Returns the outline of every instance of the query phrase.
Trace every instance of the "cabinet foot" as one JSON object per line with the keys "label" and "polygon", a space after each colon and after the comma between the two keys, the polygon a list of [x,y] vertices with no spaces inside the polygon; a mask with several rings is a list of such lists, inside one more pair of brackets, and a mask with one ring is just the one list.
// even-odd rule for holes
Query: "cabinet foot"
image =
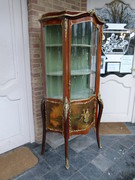
{"label": "cabinet foot", "polygon": [[102,148],[102,146],[100,142],[99,147],[101,150]]}
{"label": "cabinet foot", "polygon": [[69,167],[69,160],[67,158],[65,161],[65,167],[68,171]]}
{"label": "cabinet foot", "polygon": [[99,149],[100,148],[102,148],[100,141],[99,134],[100,121],[101,119],[103,108],[103,101],[102,101],[100,93],[99,92],[98,99],[98,106],[99,104],[98,114],[96,128],[96,136]]}
{"label": "cabinet foot", "polygon": [[46,135],[46,124],[45,111],[45,99],[43,98],[41,102],[41,113],[42,117],[43,129],[42,142],[42,146],[41,153],[43,156],[45,149]]}

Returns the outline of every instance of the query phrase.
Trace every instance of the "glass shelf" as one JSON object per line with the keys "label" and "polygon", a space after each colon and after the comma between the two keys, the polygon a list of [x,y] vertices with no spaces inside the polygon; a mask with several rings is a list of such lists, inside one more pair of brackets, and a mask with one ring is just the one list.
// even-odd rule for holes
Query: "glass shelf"
{"label": "glass shelf", "polygon": [[89,48],[93,47],[93,48],[98,46],[94,45],[84,44],[71,44],[71,47],[89,47]]}
{"label": "glass shelf", "polygon": [[48,48],[53,47],[51,48],[56,47],[62,47],[62,44],[46,44],[46,47],[50,47]]}
{"label": "glass shelf", "polygon": [[[71,76],[78,76],[81,75],[79,76],[91,74],[95,73],[95,71],[92,71],[88,69],[83,69],[81,70],[72,70],[71,72]],[[63,71],[54,71],[56,72],[51,72],[45,74],[48,76],[62,76],[63,75]]]}
{"label": "glass shelf", "polygon": [[54,72],[49,72],[45,74],[48,76],[62,76],[63,75],[63,71],[56,71]]}
{"label": "glass shelf", "polygon": [[72,70],[71,72],[71,76],[75,75],[79,76],[77,75],[86,75],[95,73],[95,71],[91,71],[90,69],[83,69],[79,70]]}

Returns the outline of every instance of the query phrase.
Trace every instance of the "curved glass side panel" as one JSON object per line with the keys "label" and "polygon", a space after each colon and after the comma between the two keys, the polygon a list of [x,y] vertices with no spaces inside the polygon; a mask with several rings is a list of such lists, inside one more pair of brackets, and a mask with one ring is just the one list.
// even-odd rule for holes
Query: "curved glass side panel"
{"label": "curved glass side panel", "polygon": [[71,70],[70,74],[71,78],[71,87],[70,96],[71,100],[84,99],[90,98],[95,92],[96,87],[95,86],[96,75],[97,55],[97,46],[98,30],[95,25],[91,22],[84,22],[77,24],[73,24],[71,30],[71,57],[70,64]]}
{"label": "curved glass side panel", "polygon": [[60,25],[47,25],[49,26],[45,26],[44,30],[45,36],[45,69],[46,75],[45,73],[46,85],[46,92],[47,98],[62,99],[63,95],[63,72],[62,53],[62,26]]}

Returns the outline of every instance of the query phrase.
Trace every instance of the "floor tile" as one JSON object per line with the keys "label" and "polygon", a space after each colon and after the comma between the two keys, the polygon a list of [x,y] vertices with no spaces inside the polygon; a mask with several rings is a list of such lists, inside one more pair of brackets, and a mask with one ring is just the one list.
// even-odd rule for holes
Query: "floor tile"
{"label": "floor tile", "polygon": [[102,171],[92,164],[90,162],[89,164],[82,168],[80,171],[83,175],[85,177],[89,180],[95,180],[102,175]]}
{"label": "floor tile", "polygon": [[70,164],[68,165],[70,166],[68,170],[67,171],[64,165],[63,165],[59,167],[56,168],[56,172],[60,177],[62,180],[64,180],[69,179],[72,175],[76,173],[76,171],[74,167]]}
{"label": "floor tile", "polygon": [[116,168],[118,167],[114,165],[112,167],[108,169],[105,173],[101,175],[99,179],[102,180],[115,180],[119,173],[120,173],[120,169]]}
{"label": "floor tile", "polygon": [[[34,150],[34,151],[40,154],[41,154],[42,145],[41,144],[36,147],[32,149]],[[47,143],[45,146],[45,152],[44,153],[48,152],[51,148],[52,149]]]}
{"label": "floor tile", "polygon": [[127,135],[127,137],[126,135],[124,139],[128,141],[132,141],[133,144],[135,144],[135,135]]}
{"label": "floor tile", "polygon": [[119,179],[128,180],[133,180],[135,177],[135,125],[131,123],[128,123],[128,127],[132,130],[132,134],[128,135],[112,135],[114,136],[106,135],[101,135],[100,137],[102,145],[102,149],[98,148],[96,137],[95,133],[93,129],[87,135],[78,137],[74,139],[69,142],[69,163],[70,167],[68,171],[65,168],[65,149],[64,144],[56,149],[51,148],[50,146],[46,144],[45,152],[44,155],[41,155],[41,144],[33,143],[31,144],[29,143],[25,145],[31,149],[34,154],[38,157],[39,161],[35,167],[16,177],[12,180],[50,180],[54,180],[52,179],[59,180],[80,180],[78,179],[85,180],[121,180]]}
{"label": "floor tile", "polygon": [[118,138],[115,136],[103,136],[100,138],[102,147],[106,146],[107,147],[111,146],[113,144],[117,141],[118,141]]}
{"label": "floor tile", "polygon": [[91,161],[91,163],[101,170],[103,172],[104,172],[112,166],[113,162],[102,155],[100,153],[96,158]]}
{"label": "floor tile", "polygon": [[33,149],[39,146],[39,144],[35,142],[33,143],[29,143],[25,144],[25,146],[31,149]]}
{"label": "floor tile", "polygon": [[54,172],[50,172],[48,173],[39,179],[42,180],[62,180],[59,175]]}
{"label": "floor tile", "polygon": [[126,123],[126,124],[128,128],[131,132],[131,133],[135,135],[135,123]]}
{"label": "floor tile", "polygon": [[82,135],[83,136],[80,136],[70,142],[70,144],[69,144],[71,149],[72,149],[76,152],[78,153],[85,149],[89,146],[95,143],[95,140],[92,138]]}
{"label": "floor tile", "polygon": [[53,152],[51,155],[51,152],[48,156],[44,156],[44,158],[51,167],[54,168],[61,165],[63,163],[64,159],[56,153]]}
{"label": "floor tile", "polygon": [[95,143],[93,144],[89,147],[99,154],[100,153],[104,152],[107,148],[108,150],[108,147],[106,146],[102,146],[102,148],[99,148],[97,144],[98,143]]}
{"label": "floor tile", "polygon": [[79,172],[75,173],[71,178],[70,176],[70,180],[86,180],[86,178],[80,173]]}
{"label": "floor tile", "polygon": [[21,175],[17,177],[12,179],[13,180],[36,180],[34,176],[33,176],[31,172],[28,171],[26,172]]}
{"label": "floor tile", "polygon": [[72,157],[72,159],[70,161],[70,165],[71,163],[73,167],[78,170],[79,169],[80,169],[87,164],[89,163],[81,156],[77,155],[78,156]]}
{"label": "floor tile", "polygon": [[133,146],[133,142],[131,140],[127,140],[126,136],[125,138],[122,138],[119,142],[119,143],[129,149],[129,148]]}
{"label": "floor tile", "polygon": [[113,161],[114,161],[118,160],[121,156],[121,155],[112,149],[110,148],[107,149],[101,153],[103,156]]}
{"label": "floor tile", "polygon": [[44,159],[46,156],[49,156],[47,155],[52,153],[52,151],[55,151],[47,144],[46,144],[44,153],[42,156],[41,151],[41,143],[40,145],[36,147],[33,149],[32,149],[34,153],[38,158],[40,160]]}
{"label": "floor tile", "polygon": [[88,147],[79,153],[80,157],[81,156],[88,162],[92,161],[99,153],[95,151],[90,147],[92,146],[90,146]]}
{"label": "floor tile", "polygon": [[94,139],[96,142],[96,133],[93,127],[86,136],[90,137]]}
{"label": "floor tile", "polygon": [[120,141],[117,142],[111,146],[109,147],[111,148],[121,155],[124,155],[128,149],[128,148],[120,144]]}
{"label": "floor tile", "polygon": [[[60,155],[64,160],[65,158],[65,145],[63,145],[61,146],[56,149],[56,153]],[[69,159],[73,159],[71,158],[77,155],[77,153],[69,147],[68,148]]]}
{"label": "floor tile", "polygon": [[43,160],[39,162],[38,165],[35,166],[35,167],[30,170],[30,171],[33,175],[35,177],[39,177],[44,175],[50,171],[51,169],[51,167]]}
{"label": "floor tile", "polygon": [[135,145],[133,145],[133,147],[128,150],[127,154],[134,153],[135,155]]}

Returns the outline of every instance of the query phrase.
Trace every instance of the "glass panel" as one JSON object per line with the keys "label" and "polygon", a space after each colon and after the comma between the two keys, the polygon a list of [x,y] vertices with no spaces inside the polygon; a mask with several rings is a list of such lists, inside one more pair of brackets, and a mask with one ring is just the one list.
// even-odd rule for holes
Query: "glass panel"
{"label": "glass panel", "polygon": [[96,73],[97,59],[97,47],[95,46],[96,47],[91,47],[91,53],[90,57],[91,63],[91,67],[90,82],[90,88],[93,94],[94,93],[95,95],[96,85],[96,80],[95,82],[96,78]]}
{"label": "glass panel", "polygon": [[46,26],[45,29],[45,39],[46,45],[53,44],[53,45],[56,44],[62,44],[62,26],[60,25],[48,25],[50,26]]}
{"label": "glass panel", "polygon": [[49,25],[51,26],[46,26],[44,30],[45,30],[45,56],[46,78],[46,85],[47,83],[46,89],[46,93],[48,98],[62,99],[63,95],[63,72],[62,53],[62,26],[60,25]]}
{"label": "glass panel", "polygon": [[85,22],[81,23],[72,25],[71,34],[71,83],[71,93],[70,91],[71,100],[78,99],[85,99],[91,97],[94,93],[95,95],[95,86],[96,72],[97,52],[97,44],[98,30],[95,25],[91,22]]}

